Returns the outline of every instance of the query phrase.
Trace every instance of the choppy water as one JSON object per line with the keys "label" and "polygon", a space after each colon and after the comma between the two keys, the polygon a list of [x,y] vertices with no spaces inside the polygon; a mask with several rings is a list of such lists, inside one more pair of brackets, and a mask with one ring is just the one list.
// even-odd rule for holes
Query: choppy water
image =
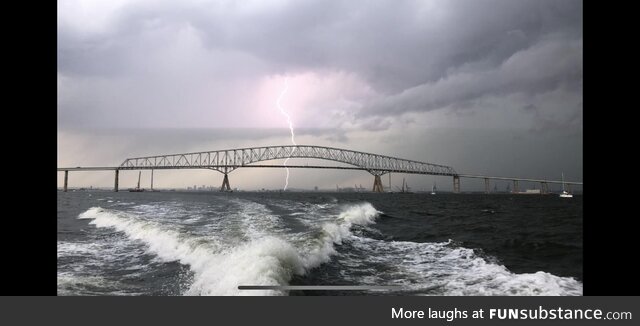
{"label": "choppy water", "polygon": [[[78,191],[58,194],[58,295],[436,295],[582,295],[582,196],[562,200],[555,195],[485,195],[334,193],[312,193],[122,192]],[[392,291],[245,291],[236,289],[238,285],[402,285],[404,290]]]}

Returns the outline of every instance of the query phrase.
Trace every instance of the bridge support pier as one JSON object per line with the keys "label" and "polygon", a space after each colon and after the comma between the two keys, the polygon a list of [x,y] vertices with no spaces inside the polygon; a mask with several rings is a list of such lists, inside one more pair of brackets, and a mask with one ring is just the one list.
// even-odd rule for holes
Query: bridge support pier
{"label": "bridge support pier", "polygon": [[154,171],[155,170],[151,169],[151,179],[150,190],[153,191],[153,175]]}
{"label": "bridge support pier", "polygon": [[488,194],[489,194],[490,190],[489,191],[490,182],[488,178],[486,178],[484,179],[485,183],[485,193]]}
{"label": "bridge support pier", "polygon": [[224,176],[222,184],[220,191],[231,191],[231,189],[229,183],[228,174],[226,173],[224,173]]}
{"label": "bridge support pier", "polygon": [[460,193],[460,179],[457,175],[453,177],[453,189],[454,193]]}
{"label": "bridge support pier", "polygon": [[119,173],[119,170],[116,169],[115,172],[114,190],[114,192],[118,192]]}
{"label": "bridge support pier", "polygon": [[380,175],[374,175],[374,177],[373,192],[381,193],[383,192],[383,188]]}
{"label": "bridge support pier", "polygon": [[63,171],[65,172],[64,179],[64,186],[63,191],[66,192],[67,192],[68,188],[68,170]]}
{"label": "bridge support pier", "polygon": [[518,193],[519,191],[518,184],[518,180],[513,180],[513,185],[514,185],[513,189],[513,193]]}

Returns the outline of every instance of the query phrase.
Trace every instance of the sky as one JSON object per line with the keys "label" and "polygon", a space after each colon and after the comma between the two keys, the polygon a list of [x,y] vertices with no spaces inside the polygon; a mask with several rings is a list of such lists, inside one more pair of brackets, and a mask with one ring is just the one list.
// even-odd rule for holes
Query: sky
{"label": "sky", "polygon": [[[58,64],[58,166],[116,166],[129,157],[271,145],[291,145],[287,120],[275,105],[287,82],[288,87],[280,106],[291,116],[298,144],[332,146],[452,166],[460,173],[556,179],[564,172],[566,180],[583,181],[583,80],[582,1],[558,0],[324,1],[234,1],[58,0],[57,60]],[[332,189],[360,185],[371,189],[374,177],[363,171],[308,170],[291,170],[290,187]],[[155,187],[220,186],[222,174],[207,170],[155,171]],[[230,174],[231,187],[243,189],[276,189],[284,187],[284,169],[240,169]],[[70,187],[113,186],[113,172],[78,172],[70,174]],[[403,177],[415,189],[429,189],[435,181],[442,190],[452,189],[451,178],[394,174],[391,183],[400,186]],[[137,172],[121,172],[121,187],[135,187]],[[484,183],[462,179],[462,190],[480,190]],[[289,160],[290,164],[320,164],[310,160]],[[62,186],[63,172],[58,172],[58,186]]]}

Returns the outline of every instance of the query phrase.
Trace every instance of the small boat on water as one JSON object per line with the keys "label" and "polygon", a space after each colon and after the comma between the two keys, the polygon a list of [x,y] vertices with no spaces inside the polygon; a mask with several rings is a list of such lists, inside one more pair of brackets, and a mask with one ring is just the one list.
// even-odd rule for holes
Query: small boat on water
{"label": "small boat on water", "polygon": [[572,198],[573,196],[573,195],[566,191],[565,188],[564,178],[564,174],[562,172],[562,191],[559,196],[559,197],[564,198]]}
{"label": "small boat on water", "polygon": [[436,184],[435,181],[432,187],[431,195],[436,195]]}
{"label": "small boat on water", "polygon": [[559,196],[562,198],[572,198],[573,196],[573,195],[563,190],[560,194]]}

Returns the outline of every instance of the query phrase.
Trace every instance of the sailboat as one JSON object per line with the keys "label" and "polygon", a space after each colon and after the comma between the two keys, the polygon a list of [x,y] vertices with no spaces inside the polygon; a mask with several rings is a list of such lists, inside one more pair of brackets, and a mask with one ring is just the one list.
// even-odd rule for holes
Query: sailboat
{"label": "sailboat", "polygon": [[136,188],[131,188],[130,187],[129,192],[142,192],[145,190],[142,188],[140,188],[140,180],[141,176],[141,172],[140,170],[139,175],[137,186]]}
{"label": "sailboat", "polygon": [[564,175],[562,172],[562,191],[559,196],[559,197],[564,198],[572,198],[573,196],[572,194],[568,193],[565,189]]}
{"label": "sailboat", "polygon": [[432,187],[431,195],[435,195],[436,193],[436,184],[434,180],[434,183]]}
{"label": "sailboat", "polygon": [[408,185],[408,183],[406,183],[404,178],[403,177],[403,182],[402,186],[401,193],[412,193],[411,190],[411,189]]}

